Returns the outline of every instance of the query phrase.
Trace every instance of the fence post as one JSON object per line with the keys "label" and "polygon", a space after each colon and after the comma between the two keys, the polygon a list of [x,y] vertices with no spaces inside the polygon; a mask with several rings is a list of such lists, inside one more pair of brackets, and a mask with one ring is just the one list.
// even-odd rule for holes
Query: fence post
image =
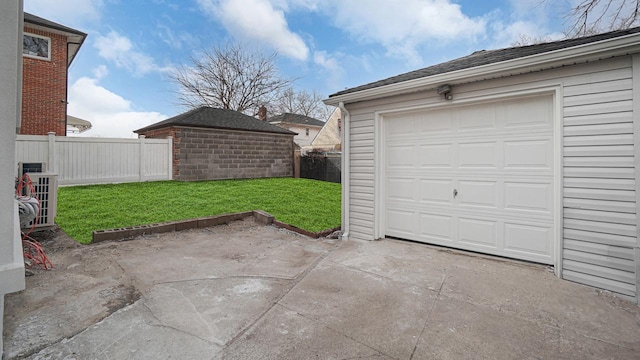
{"label": "fence post", "polygon": [[48,171],[56,173],[56,152],[55,145],[56,141],[55,132],[48,132],[48,163],[47,168],[48,166]]}
{"label": "fence post", "polygon": [[301,151],[299,150],[294,150],[294,178],[300,178],[300,165]]}
{"label": "fence post", "polygon": [[145,135],[140,135],[139,138],[139,156],[140,154],[139,163],[139,180],[140,182],[144,181],[144,168],[145,148]]}
{"label": "fence post", "polygon": [[168,180],[173,180],[173,137],[171,136],[167,136],[168,144]]}

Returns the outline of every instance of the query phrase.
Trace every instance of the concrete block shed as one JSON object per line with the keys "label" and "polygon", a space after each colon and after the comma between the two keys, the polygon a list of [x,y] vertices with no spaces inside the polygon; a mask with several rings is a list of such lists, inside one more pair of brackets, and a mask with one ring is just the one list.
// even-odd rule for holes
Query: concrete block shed
{"label": "concrete block shed", "polygon": [[558,277],[610,291],[637,303],[640,277],[639,219],[638,215],[640,132],[640,27],[580,38],[527,46],[475,52],[464,57],[333,94],[324,102],[342,108],[344,129],[343,152],[343,229],[345,238],[369,240],[392,237],[552,265]]}
{"label": "concrete block shed", "polygon": [[148,138],[160,138],[173,137],[173,180],[190,181],[246,178],[293,177],[294,132],[287,130],[233,110],[201,107],[134,131]]}

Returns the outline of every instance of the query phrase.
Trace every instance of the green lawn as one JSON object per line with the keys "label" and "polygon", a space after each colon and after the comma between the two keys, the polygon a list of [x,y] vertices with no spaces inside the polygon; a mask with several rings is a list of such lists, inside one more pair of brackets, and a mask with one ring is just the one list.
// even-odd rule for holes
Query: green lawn
{"label": "green lawn", "polygon": [[341,184],[306,179],[284,178],[271,178],[269,179],[229,180],[194,182],[160,181],[155,182],[65,187],[59,187],[56,222],[66,233],[81,243],[90,243],[92,231],[178,220],[260,209],[274,215],[277,220],[314,232],[341,226]]}

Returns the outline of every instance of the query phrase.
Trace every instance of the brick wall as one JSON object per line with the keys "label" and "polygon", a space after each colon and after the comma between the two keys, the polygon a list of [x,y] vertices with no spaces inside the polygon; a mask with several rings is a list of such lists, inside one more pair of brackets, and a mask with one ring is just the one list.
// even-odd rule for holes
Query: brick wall
{"label": "brick wall", "polygon": [[45,135],[53,130],[58,136],[66,136],[66,99],[67,77],[67,40],[65,36],[32,29],[25,25],[24,32],[51,38],[51,60],[46,60],[23,57],[22,120],[20,134]]}
{"label": "brick wall", "polygon": [[245,131],[193,128],[166,128],[160,130],[150,131],[144,134],[148,138],[157,137],[161,138],[170,135],[174,137],[174,179],[184,181],[248,178],[283,177],[293,177],[293,144],[292,135],[276,134]]}

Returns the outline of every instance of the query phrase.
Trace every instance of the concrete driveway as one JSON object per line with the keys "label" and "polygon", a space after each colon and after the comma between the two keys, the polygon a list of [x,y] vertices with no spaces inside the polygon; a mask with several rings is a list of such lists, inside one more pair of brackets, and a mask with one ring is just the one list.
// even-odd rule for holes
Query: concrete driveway
{"label": "concrete driveway", "polygon": [[46,247],[57,267],[51,272],[38,271],[27,279],[27,290],[7,297],[5,311],[5,349],[7,358],[52,359],[484,359],[640,359],[640,307],[597,290],[557,279],[547,267],[455,252],[402,241],[357,242],[325,239],[315,240],[270,226],[262,226],[250,218],[227,225],[140,238],[130,241],[79,247],[63,236]]}

